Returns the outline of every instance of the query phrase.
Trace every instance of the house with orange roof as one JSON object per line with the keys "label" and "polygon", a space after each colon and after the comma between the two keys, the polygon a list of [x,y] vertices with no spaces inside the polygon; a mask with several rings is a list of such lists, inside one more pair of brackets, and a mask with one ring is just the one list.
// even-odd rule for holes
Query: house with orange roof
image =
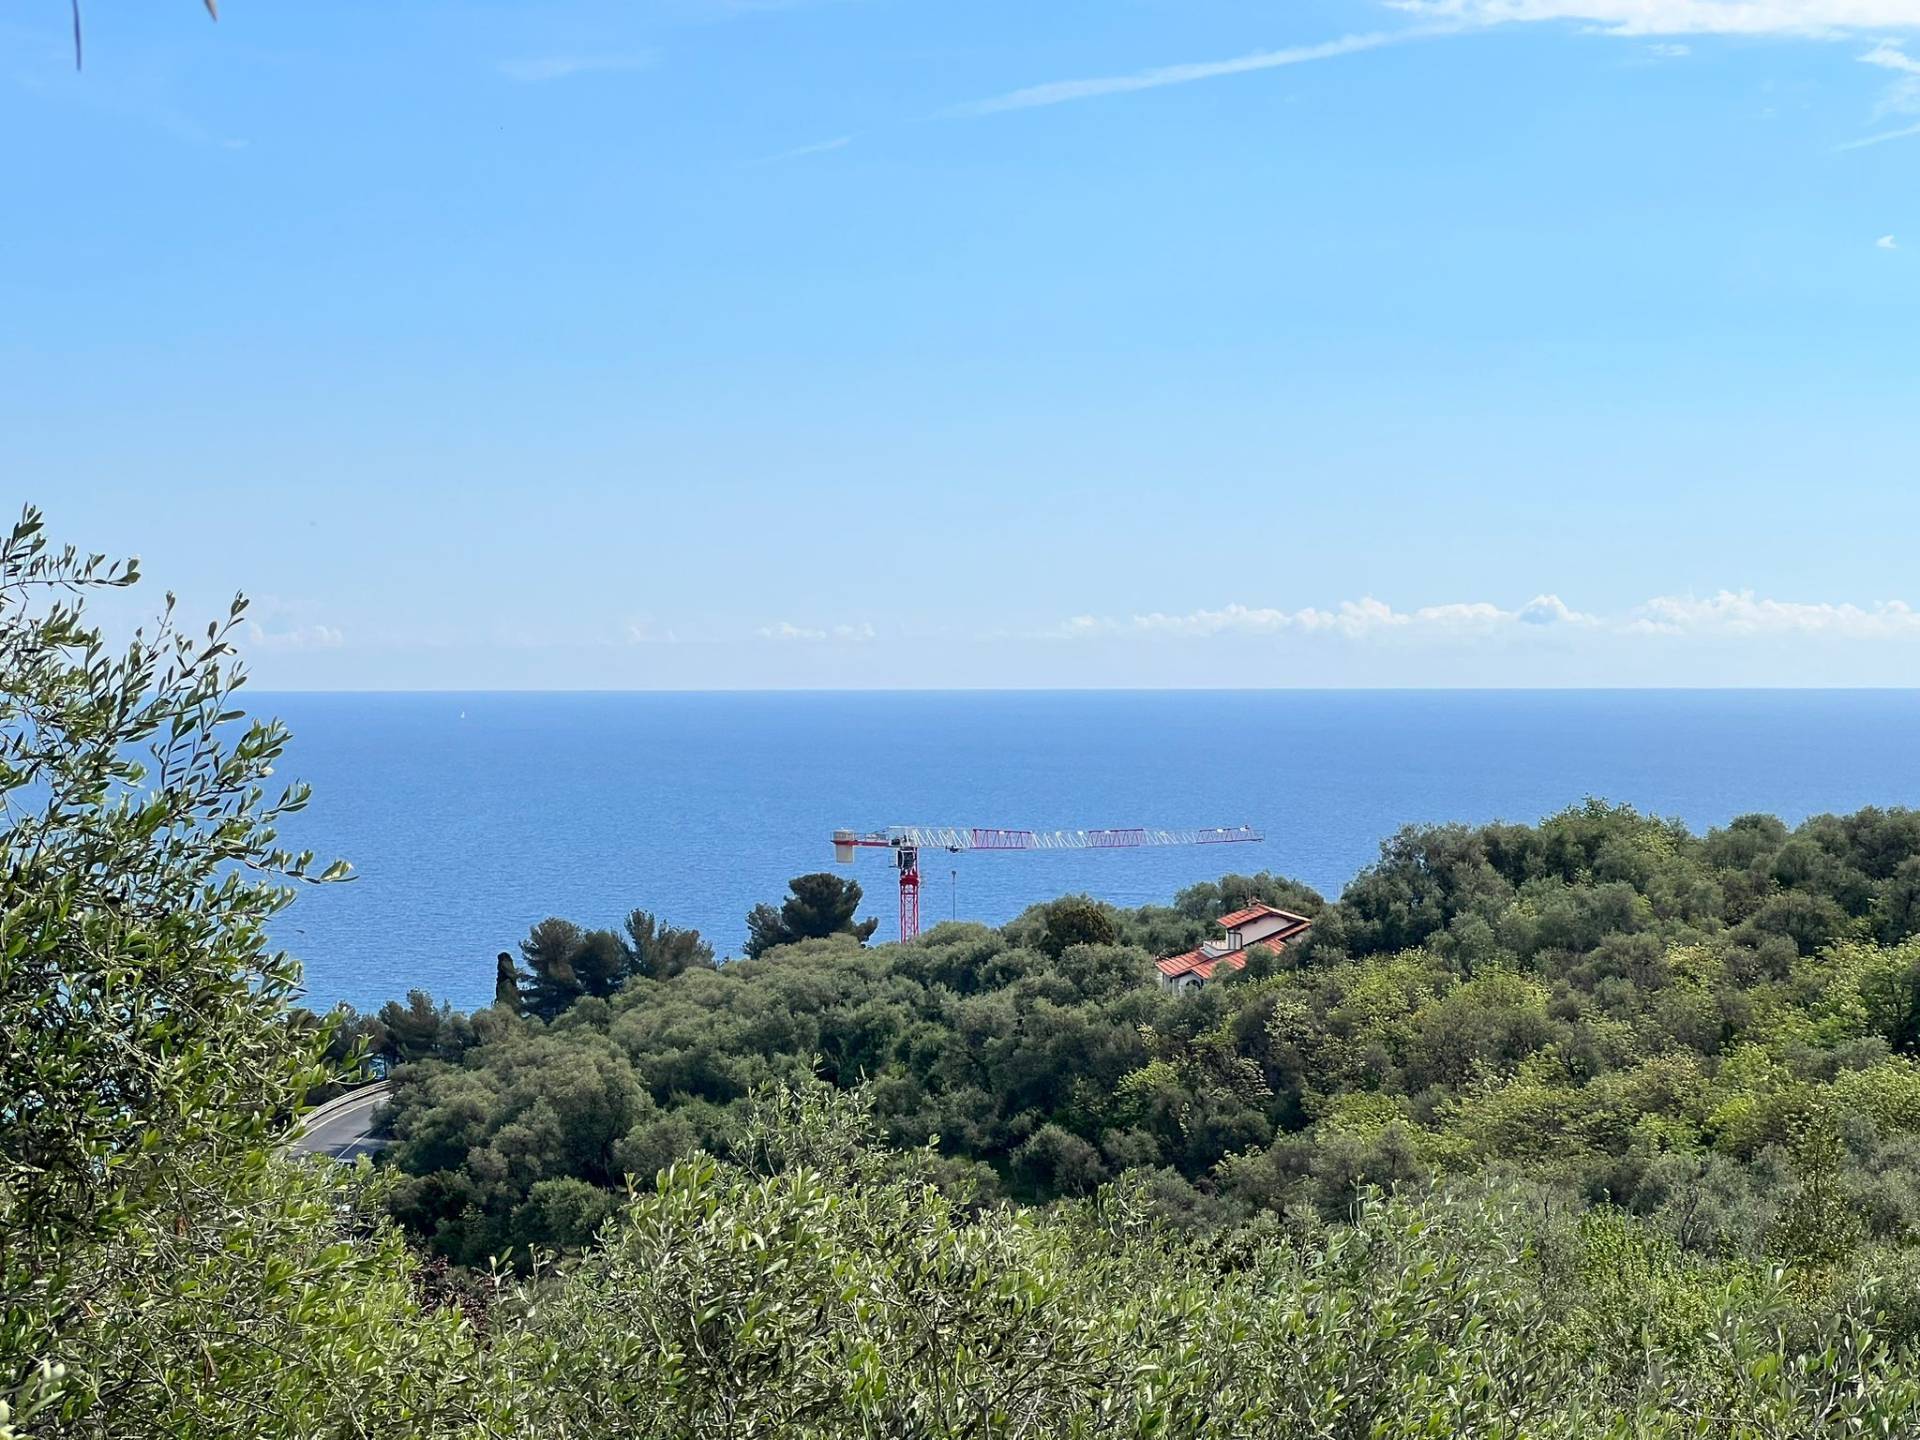
{"label": "house with orange roof", "polygon": [[1311,930],[1312,920],[1264,903],[1257,903],[1219,918],[1223,936],[1184,953],[1155,961],[1163,988],[1180,994],[1193,993],[1224,970],[1230,972],[1244,969],[1250,952],[1259,947],[1277,955],[1299,941]]}

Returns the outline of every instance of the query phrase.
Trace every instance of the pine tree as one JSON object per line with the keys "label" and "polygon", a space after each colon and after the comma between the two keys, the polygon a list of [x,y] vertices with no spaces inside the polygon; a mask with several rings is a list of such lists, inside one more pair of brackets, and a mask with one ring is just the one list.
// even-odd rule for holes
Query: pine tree
{"label": "pine tree", "polygon": [[863,895],[860,885],[825,871],[795,877],[788,882],[791,894],[777,912],[768,904],[757,905],[747,916],[749,937],[745,952],[751,959],[777,946],[838,934],[852,934],[863,945],[877,929],[878,919],[854,920]]}

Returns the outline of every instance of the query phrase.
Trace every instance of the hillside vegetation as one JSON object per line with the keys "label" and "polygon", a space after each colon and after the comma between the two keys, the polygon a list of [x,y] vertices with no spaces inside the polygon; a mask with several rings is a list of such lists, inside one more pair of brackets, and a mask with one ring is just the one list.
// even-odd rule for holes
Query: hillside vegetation
{"label": "hillside vegetation", "polygon": [[[636,1177],[723,1142],[745,1097],[768,1083],[862,1086],[887,1142],[937,1154],[943,1185],[981,1201],[1051,1202],[1125,1179],[1170,1226],[1211,1230],[1265,1213],[1338,1218],[1367,1186],[1413,1188],[1480,1175],[1528,1182],[1570,1206],[1609,1206],[1641,1217],[1684,1254],[1748,1266],[1880,1256],[1895,1264],[1920,1223],[1920,962],[1920,814],[1873,810],[1789,826],[1757,815],[1697,837],[1679,825],[1591,801],[1537,824],[1409,828],[1333,903],[1266,874],[1194,887],[1171,907],[1107,913],[1109,943],[1085,943],[1087,901],[1040,906],[1003,928],[948,923],[910,944],[865,948],[850,934],[769,950],[758,960],[636,976],[540,1025],[499,1008],[414,1031],[394,1110],[394,1214],[446,1256],[471,1264],[507,1250],[582,1244]],[[1312,942],[1187,998],[1160,991],[1149,958],[1196,943],[1214,917],[1257,897],[1317,916]]]}
{"label": "hillside vegetation", "polygon": [[[83,617],[87,595],[135,572],[46,544],[30,511],[0,546],[0,1440],[613,1440],[1075,1437],[1208,1440],[1786,1440],[1911,1434],[1920,1399],[1914,1265],[1914,816],[1873,812],[1798,828],[1751,820],[1705,836],[1590,805],[1534,827],[1409,831],[1333,906],[1268,877],[1196,888],[1172,907],[1117,915],[1078,898],[1039,908],[999,931],[949,925],[913,945],[864,948],[844,892],[809,882],[761,928],[793,943],[717,969],[702,943],[639,912],[619,934],[548,925],[499,970],[500,1004],[468,1018],[421,997],[367,1022],[296,1011],[298,966],[265,938],[296,889],[341,873],[279,847],[274,828],[306,795],[269,784],[289,736],[241,714],[230,640],[245,606],[204,632],[163,619],[117,653]],[[386,1169],[293,1159],[285,1142],[303,1096],[346,1073],[355,1033],[399,1054],[396,1148]],[[1257,893],[1320,914],[1315,944],[1186,1001],[1159,992],[1145,956],[1192,943],[1215,916]]]}

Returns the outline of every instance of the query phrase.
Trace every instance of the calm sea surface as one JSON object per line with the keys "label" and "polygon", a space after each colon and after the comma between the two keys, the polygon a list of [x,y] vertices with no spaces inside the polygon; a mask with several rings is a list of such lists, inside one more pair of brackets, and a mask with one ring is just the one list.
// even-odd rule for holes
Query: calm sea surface
{"label": "calm sea surface", "polygon": [[[924,855],[923,919],[1005,920],[1030,903],[1080,889],[1124,905],[1167,900],[1180,886],[1233,869],[1284,871],[1334,896],[1396,827],[1412,821],[1532,820],[1593,794],[1705,826],[1760,809],[1791,820],[1870,805],[1920,805],[1920,692],[1292,692],[1220,693],[570,694],[252,695],[251,709],[284,717],[296,735],[283,775],[311,780],[316,800],[287,837],[356,864],[357,881],[306,892],[275,926],[278,940],[305,960],[311,1003],[371,1006],[417,985],[466,1008],[490,1001],[495,957],[547,914],[612,926],[636,905],[703,931],[723,955],[738,951],[751,905],[781,896],[790,875],[831,868],[831,831],[916,823],[1034,828],[1253,825],[1269,837],[1260,845],[1132,851]],[[884,940],[895,934],[893,881],[884,854],[865,852],[855,867]]]}

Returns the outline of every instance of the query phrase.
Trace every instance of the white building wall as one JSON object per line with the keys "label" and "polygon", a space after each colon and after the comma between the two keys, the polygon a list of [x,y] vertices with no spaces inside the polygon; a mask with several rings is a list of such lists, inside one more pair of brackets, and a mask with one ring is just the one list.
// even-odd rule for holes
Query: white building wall
{"label": "white building wall", "polygon": [[1251,945],[1289,928],[1294,922],[1284,917],[1275,915],[1264,915],[1245,922],[1232,933],[1237,939],[1234,949]]}

